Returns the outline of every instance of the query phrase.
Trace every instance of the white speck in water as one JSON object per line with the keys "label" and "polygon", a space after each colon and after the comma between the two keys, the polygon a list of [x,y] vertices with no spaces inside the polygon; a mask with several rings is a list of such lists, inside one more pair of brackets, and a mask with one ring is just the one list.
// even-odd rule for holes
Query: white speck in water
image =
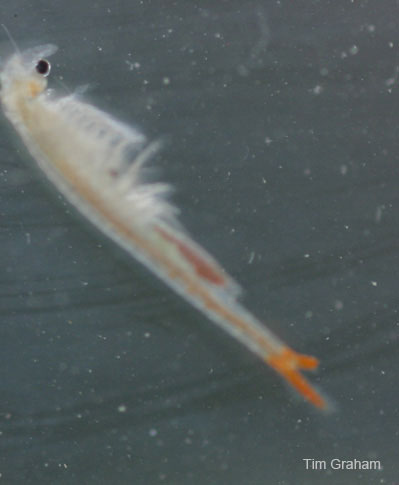
{"label": "white speck in water", "polygon": [[375,32],[376,28],[375,25],[371,24],[370,23],[367,27],[368,32],[372,33]]}
{"label": "white speck in water", "polygon": [[358,46],[354,45],[350,47],[349,52],[352,55],[356,55],[359,51],[359,50]]}
{"label": "white speck in water", "polygon": [[377,286],[377,282],[375,281],[371,281],[371,285],[375,287]]}
{"label": "white speck in water", "polygon": [[343,309],[343,305],[344,306],[342,301],[340,300],[336,300],[334,304],[335,310],[339,311]]}
{"label": "white speck in water", "polygon": [[348,169],[347,165],[341,165],[340,170],[341,175],[346,175],[348,171]]}
{"label": "white speck in water", "polygon": [[156,437],[158,435],[158,431],[154,428],[151,428],[149,431],[149,436],[152,437]]}
{"label": "white speck in water", "polygon": [[394,44],[391,40],[388,44],[389,47],[392,48],[394,47]]}
{"label": "white speck in water", "polygon": [[265,140],[266,145],[270,145],[272,143],[272,139],[268,137],[266,137]]}
{"label": "white speck in water", "polygon": [[151,337],[151,333],[149,332],[145,332],[144,334],[144,338],[148,339],[149,338]]}
{"label": "white speck in water", "polygon": [[312,93],[315,95],[318,95],[322,93],[323,91],[323,87],[321,85],[317,85],[312,89]]}
{"label": "white speck in water", "polygon": [[170,78],[166,77],[165,76],[162,80],[162,83],[165,85],[169,85],[170,83]]}
{"label": "white speck in water", "polygon": [[127,406],[124,404],[120,404],[117,409],[119,413],[125,413],[127,410]]}
{"label": "white speck in water", "polygon": [[310,254],[309,253],[305,253],[307,254],[304,254],[304,258],[307,258],[305,259],[310,258]]}
{"label": "white speck in water", "polygon": [[126,60],[125,63],[127,64],[129,72],[130,71],[132,71],[136,69],[136,70],[140,68],[141,66],[142,65],[138,62],[132,62],[128,60]]}
{"label": "white speck in water", "polygon": [[31,243],[31,234],[29,233],[27,233],[25,234],[26,238],[27,245],[30,245]]}
{"label": "white speck in water", "polygon": [[252,264],[255,258],[255,253],[253,250],[250,254],[248,262],[248,264]]}

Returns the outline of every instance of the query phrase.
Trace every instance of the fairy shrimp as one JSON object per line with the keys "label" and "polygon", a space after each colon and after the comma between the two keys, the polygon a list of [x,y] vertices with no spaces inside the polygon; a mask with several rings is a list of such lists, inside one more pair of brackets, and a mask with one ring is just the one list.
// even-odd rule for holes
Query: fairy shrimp
{"label": "fairy shrimp", "polygon": [[43,45],[21,52],[15,45],[16,51],[3,65],[0,72],[0,98],[5,115],[19,134],[30,153],[47,177],[73,206],[102,232],[146,266],[167,284],[215,323],[257,355],[277,372],[308,401],[318,408],[327,409],[327,402],[302,374],[301,370],[315,370],[319,361],[314,357],[298,353],[290,348],[238,302],[239,287],[212,256],[196,243],[178,222],[178,211],[167,198],[170,188],[167,184],[145,182],[142,167],[157,148],[156,144],[149,143],[142,133],[118,121],[108,114],[81,100],[77,94],[58,97],[47,89],[47,77],[50,72],[50,62],[46,59],[57,51],[55,45]]}

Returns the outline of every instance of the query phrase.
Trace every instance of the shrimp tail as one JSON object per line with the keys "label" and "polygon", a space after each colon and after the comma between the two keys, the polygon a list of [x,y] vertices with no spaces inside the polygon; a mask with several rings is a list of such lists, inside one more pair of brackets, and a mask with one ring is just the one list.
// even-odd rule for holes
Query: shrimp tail
{"label": "shrimp tail", "polygon": [[324,410],[328,410],[328,403],[317,391],[301,373],[301,370],[316,370],[319,364],[318,359],[312,356],[301,354],[296,352],[287,346],[284,346],[278,353],[274,353],[268,356],[266,360],[269,365],[276,371],[298,392],[309,402],[319,409]]}

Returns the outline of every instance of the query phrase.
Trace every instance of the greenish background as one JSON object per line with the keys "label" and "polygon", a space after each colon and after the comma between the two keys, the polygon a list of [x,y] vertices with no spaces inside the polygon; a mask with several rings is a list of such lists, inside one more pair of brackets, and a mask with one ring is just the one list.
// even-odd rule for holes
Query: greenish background
{"label": "greenish background", "polygon": [[[399,227],[398,196],[398,1],[364,1],[113,1],[84,2],[7,0],[0,5],[0,17],[22,49],[47,42],[58,44],[50,84],[62,94],[89,83],[86,99],[140,129],[151,138],[165,137],[167,144],[156,160],[154,178],[172,183],[177,188],[172,200],[182,209],[181,219],[193,236],[211,252],[245,288],[244,303],[297,350],[321,357],[321,369],[312,379],[336,404],[336,412],[326,417],[296,398],[273,372],[91,228],[50,188],[4,119],[1,123],[0,152],[0,462],[1,484],[213,484],[217,485],[398,483],[398,399],[397,380]],[[306,471],[303,458],[380,459],[383,471]],[[0,44],[2,59],[12,50],[3,32]]]}

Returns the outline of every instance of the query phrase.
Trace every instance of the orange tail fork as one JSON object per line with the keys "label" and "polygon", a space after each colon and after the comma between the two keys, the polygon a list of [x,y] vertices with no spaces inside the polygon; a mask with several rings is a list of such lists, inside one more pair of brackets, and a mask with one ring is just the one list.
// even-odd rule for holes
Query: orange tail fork
{"label": "orange tail fork", "polygon": [[280,352],[270,355],[267,359],[267,363],[281,375],[282,375],[288,383],[308,401],[321,410],[328,410],[328,405],[326,401],[300,372],[302,370],[315,370],[318,366],[319,362],[317,358],[310,356],[298,353],[285,345]]}

